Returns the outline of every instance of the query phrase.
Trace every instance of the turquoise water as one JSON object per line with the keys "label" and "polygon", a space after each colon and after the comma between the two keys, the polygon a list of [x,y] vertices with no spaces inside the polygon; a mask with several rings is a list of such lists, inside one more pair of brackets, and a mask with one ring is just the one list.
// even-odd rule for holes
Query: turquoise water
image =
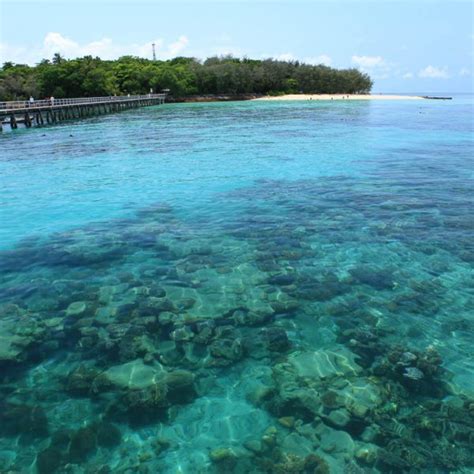
{"label": "turquoise water", "polygon": [[465,96],[450,101],[324,102],[254,102],[168,105],[137,110],[43,129],[21,130],[0,135],[0,472],[30,473],[331,473],[470,472],[474,467],[474,379],[473,100]]}

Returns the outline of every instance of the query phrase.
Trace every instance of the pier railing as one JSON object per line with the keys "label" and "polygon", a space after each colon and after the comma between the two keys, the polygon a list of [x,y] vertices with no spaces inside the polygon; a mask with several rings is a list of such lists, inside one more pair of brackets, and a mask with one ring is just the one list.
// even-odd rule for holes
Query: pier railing
{"label": "pier railing", "polygon": [[31,100],[0,102],[0,133],[3,129],[3,125],[8,126],[12,130],[17,129],[20,123],[27,128],[52,124],[71,119],[77,119],[112,113],[134,108],[164,104],[167,94],[151,94],[137,95],[93,97],[58,99],[52,98],[40,100]]}
{"label": "pier railing", "polygon": [[147,94],[145,95],[105,96],[99,97],[67,98],[63,99],[46,99],[30,101],[30,100],[0,102],[0,112],[13,111],[18,109],[48,107],[58,107],[72,105],[91,105],[105,103],[136,101],[151,99],[165,99],[166,94]]}

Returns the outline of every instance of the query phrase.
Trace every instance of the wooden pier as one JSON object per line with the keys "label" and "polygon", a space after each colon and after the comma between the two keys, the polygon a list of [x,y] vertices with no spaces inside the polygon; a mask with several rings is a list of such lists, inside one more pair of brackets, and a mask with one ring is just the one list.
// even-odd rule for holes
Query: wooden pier
{"label": "wooden pier", "polygon": [[0,102],[0,133],[6,124],[12,130],[16,130],[21,123],[27,128],[55,124],[67,120],[73,120],[112,113],[133,108],[163,104],[167,94],[149,94],[145,95],[137,95],[59,99],[53,99]]}

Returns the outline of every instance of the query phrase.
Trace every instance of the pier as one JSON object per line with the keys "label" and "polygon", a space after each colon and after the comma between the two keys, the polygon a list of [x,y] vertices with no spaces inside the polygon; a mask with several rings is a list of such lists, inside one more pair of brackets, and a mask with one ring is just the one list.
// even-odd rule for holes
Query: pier
{"label": "pier", "polygon": [[0,102],[0,133],[6,125],[12,130],[16,130],[21,123],[27,128],[55,124],[67,120],[74,120],[117,112],[129,109],[162,104],[165,102],[166,93],[156,94],[98,97],[73,98],[63,99],[28,100],[18,101]]}

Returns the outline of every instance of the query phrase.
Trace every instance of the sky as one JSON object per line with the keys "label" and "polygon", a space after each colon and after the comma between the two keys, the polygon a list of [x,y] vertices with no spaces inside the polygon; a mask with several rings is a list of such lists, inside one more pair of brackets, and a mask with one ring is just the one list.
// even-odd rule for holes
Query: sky
{"label": "sky", "polygon": [[240,57],[298,60],[313,64],[321,63],[339,68],[355,67],[370,74],[374,81],[373,92],[473,92],[474,66],[474,3],[469,0],[402,0],[394,1],[322,0],[280,1],[270,0],[210,1],[110,0],[52,0],[46,1],[0,0],[0,64],[6,61],[33,64],[58,52],[68,58],[89,55],[112,59],[129,54],[152,59],[152,43],[155,43],[157,58],[166,59],[177,56],[190,56],[202,59],[210,56],[231,54]]}

